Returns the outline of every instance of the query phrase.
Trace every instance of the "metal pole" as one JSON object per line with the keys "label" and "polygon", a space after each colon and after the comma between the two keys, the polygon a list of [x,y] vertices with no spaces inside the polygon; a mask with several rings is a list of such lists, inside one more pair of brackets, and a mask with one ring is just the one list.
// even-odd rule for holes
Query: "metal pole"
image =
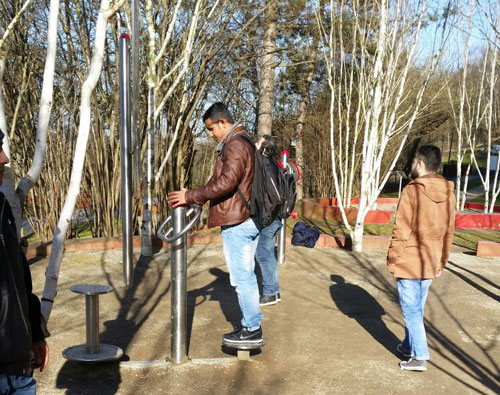
{"label": "metal pole", "polygon": [[[183,236],[172,242],[171,269],[171,282],[172,286],[171,307],[171,331],[172,335],[171,340],[171,359],[173,363],[180,364],[187,361],[187,346],[186,342],[187,314],[187,238],[184,234]],[[182,231],[185,227],[186,211],[186,207],[178,207],[173,209],[172,217],[173,225],[173,232],[174,236]]]}
{"label": "metal pole", "polygon": [[[286,219],[281,219],[282,225],[282,226],[279,233],[278,242],[278,254],[277,260],[280,265],[284,264],[285,254],[286,231]],[[288,163],[288,159],[289,155],[288,151],[282,151],[281,156],[281,161],[285,169],[286,169]]]}
{"label": "metal pole", "polygon": [[131,144],[131,123],[130,100],[130,75],[129,48],[130,36],[124,32],[120,37],[120,107],[121,129],[121,175],[122,215],[123,267],[125,283],[128,288],[133,284],[133,273],[132,214],[132,179],[131,152],[130,148]]}
{"label": "metal pole", "polygon": [[136,198],[140,198],[139,191],[139,183],[141,178],[138,137],[137,129],[138,123],[138,118],[137,109],[139,105],[140,82],[138,77],[139,73],[139,59],[138,55],[140,28],[139,26],[140,12],[138,0],[131,0],[131,43],[130,53],[131,81],[130,85],[131,89],[131,95],[130,99],[131,109],[131,143],[130,150],[133,159],[131,165],[133,169],[133,190]]}
{"label": "metal pole", "polygon": [[398,199],[402,198],[401,197],[402,181],[402,176],[403,175],[399,174],[399,188]]}
{"label": "metal pole", "polygon": [[87,353],[94,354],[99,353],[100,349],[99,338],[99,315],[98,294],[94,295],[86,295],[86,337]]}

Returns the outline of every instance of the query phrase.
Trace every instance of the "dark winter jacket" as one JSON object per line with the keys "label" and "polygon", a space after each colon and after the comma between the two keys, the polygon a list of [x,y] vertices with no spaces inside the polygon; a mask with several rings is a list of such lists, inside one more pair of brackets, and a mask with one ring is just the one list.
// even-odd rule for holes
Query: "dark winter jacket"
{"label": "dark winter jacket", "polygon": [[320,232],[318,228],[314,226],[311,226],[303,222],[297,222],[293,228],[292,239],[291,241],[292,245],[300,246],[304,246],[309,248],[313,248],[318,240],[320,235]]}
{"label": "dark winter jacket", "polygon": [[28,263],[19,243],[13,215],[9,204],[4,195],[0,192],[0,330],[0,374],[23,374],[28,370],[29,366],[32,343],[44,339],[41,327],[41,317],[39,300],[32,292],[32,283]]}

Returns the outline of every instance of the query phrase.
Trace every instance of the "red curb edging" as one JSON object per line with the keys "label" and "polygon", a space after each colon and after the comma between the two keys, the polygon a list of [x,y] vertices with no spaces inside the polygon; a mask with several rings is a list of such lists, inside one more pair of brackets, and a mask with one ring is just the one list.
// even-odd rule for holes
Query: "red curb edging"
{"label": "red curb edging", "polygon": [[[118,249],[122,248],[122,237],[118,238],[94,238],[86,239],[66,240],[65,245],[64,252],[93,251],[112,249]],[[30,243],[27,250],[26,255],[27,259],[38,257],[46,257],[50,255],[51,249],[51,243]],[[221,236],[218,234],[212,235],[201,234],[197,235],[187,235],[187,245],[207,244],[221,241]],[[165,247],[169,245],[156,237],[153,240],[153,247]],[[141,237],[136,235],[133,239],[133,247],[138,249],[141,245]]]}
{"label": "red curb edging", "polygon": [[[122,238],[94,238],[92,239],[86,239],[66,240],[64,252],[97,251],[111,249],[118,249],[122,248]],[[345,248],[349,249],[353,246],[350,237],[341,235],[335,236],[321,234],[316,244],[318,246],[337,248]],[[363,248],[369,250],[387,250],[390,242],[390,236],[377,236],[365,235],[363,238]],[[200,245],[222,242],[221,234],[195,234],[187,236],[187,246]],[[26,257],[30,259],[37,257],[46,257],[50,255],[51,249],[51,243],[31,243],[28,247]],[[157,238],[153,238],[153,247],[167,247],[169,244],[163,242]],[[133,239],[133,248],[139,248],[141,243],[141,237],[136,235]],[[292,236],[287,234],[286,240],[286,244],[291,245]]]}
{"label": "red curb edging", "polygon": [[[317,199],[307,199],[297,202],[295,210],[300,214],[308,217],[320,219],[326,219],[338,221],[342,221],[341,210],[336,205],[336,199],[332,198],[321,198]],[[385,224],[390,223],[395,211],[379,210],[370,210],[367,214],[364,222],[367,224]],[[349,222],[355,222],[358,211],[357,208],[345,208],[346,216]],[[379,199],[378,204],[394,204],[393,200],[398,200],[396,199]],[[354,205],[356,203],[356,199],[352,199]]]}
{"label": "red curb edging", "polygon": [[457,229],[500,229],[500,214],[496,213],[490,214],[463,214],[457,213],[455,220],[455,225]]}
{"label": "red curb edging", "polygon": [[477,243],[476,252],[476,256],[489,257],[500,257],[500,243],[491,241],[479,240]]}

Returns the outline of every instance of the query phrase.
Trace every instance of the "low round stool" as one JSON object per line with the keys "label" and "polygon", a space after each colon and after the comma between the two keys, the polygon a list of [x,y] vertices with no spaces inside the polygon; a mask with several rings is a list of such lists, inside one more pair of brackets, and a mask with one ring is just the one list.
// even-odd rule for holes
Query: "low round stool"
{"label": "low round stool", "polygon": [[86,303],[86,344],[82,344],[70,347],[66,349],[62,352],[63,357],[69,360],[84,362],[97,362],[115,360],[121,358],[123,354],[123,350],[116,346],[105,344],[100,344],[99,337],[99,295],[112,292],[112,287],[108,285],[86,284],[78,284],[70,287],[71,292],[85,295]]}

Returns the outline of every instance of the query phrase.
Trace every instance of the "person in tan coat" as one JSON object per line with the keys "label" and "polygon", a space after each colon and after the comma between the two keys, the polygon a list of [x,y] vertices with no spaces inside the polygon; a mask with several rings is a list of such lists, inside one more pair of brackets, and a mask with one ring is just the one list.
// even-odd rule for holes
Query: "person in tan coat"
{"label": "person in tan coat", "polygon": [[441,153],[438,147],[427,145],[419,148],[413,161],[410,177],[412,181],[403,189],[397,211],[387,261],[388,270],[396,277],[400,304],[405,324],[405,337],[402,343],[398,345],[397,351],[409,360],[400,361],[400,367],[404,370],[425,371],[430,357],[428,349],[424,324],[424,308],[428,291],[433,278],[440,276],[448,260],[454,233],[455,207],[454,184],[436,173],[441,163]]}

